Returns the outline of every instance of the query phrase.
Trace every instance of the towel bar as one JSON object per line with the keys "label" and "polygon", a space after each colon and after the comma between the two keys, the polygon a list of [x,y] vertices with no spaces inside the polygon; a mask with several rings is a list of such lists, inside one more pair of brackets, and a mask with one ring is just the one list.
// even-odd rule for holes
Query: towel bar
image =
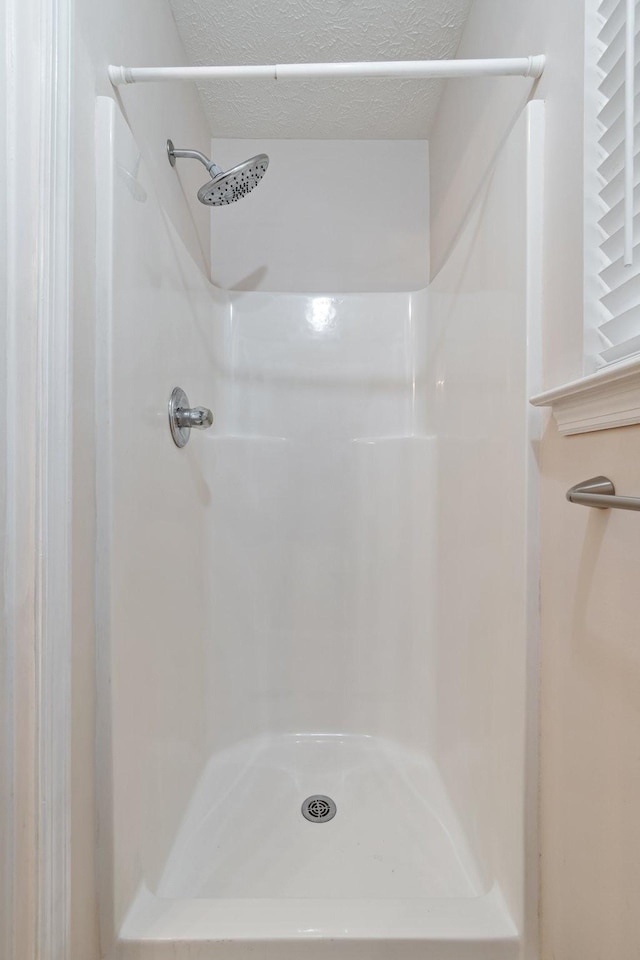
{"label": "towel bar", "polygon": [[616,495],[613,482],[605,476],[598,476],[576,484],[567,491],[566,498],[573,503],[603,509],[611,508],[640,511],[640,498]]}

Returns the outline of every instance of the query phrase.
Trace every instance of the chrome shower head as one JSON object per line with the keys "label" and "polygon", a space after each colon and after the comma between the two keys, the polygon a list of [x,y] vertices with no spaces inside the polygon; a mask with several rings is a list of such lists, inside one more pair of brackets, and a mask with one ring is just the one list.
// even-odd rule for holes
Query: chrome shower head
{"label": "chrome shower head", "polygon": [[259,154],[217,175],[210,181],[201,187],[198,192],[198,199],[203,203],[209,205],[225,205],[241,199],[254,189],[265,174],[269,164],[269,157],[265,154]]}
{"label": "chrome shower head", "polygon": [[269,165],[269,157],[265,154],[260,154],[224,171],[199,151],[175,148],[171,140],[167,140],[167,151],[170,164],[175,167],[176,158],[190,158],[200,160],[213,178],[198,190],[198,200],[204,204],[216,206],[229,204],[243,198],[257,185],[264,175]]}

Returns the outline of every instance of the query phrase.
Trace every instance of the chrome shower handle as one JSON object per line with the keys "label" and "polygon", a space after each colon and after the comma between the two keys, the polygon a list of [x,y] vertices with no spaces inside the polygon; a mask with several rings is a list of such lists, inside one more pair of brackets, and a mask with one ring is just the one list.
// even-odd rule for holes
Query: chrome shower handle
{"label": "chrome shower handle", "polygon": [[211,410],[205,407],[185,408],[179,407],[176,411],[176,424],[180,427],[192,428],[192,427],[204,429],[212,426],[213,422],[213,415]]}
{"label": "chrome shower handle", "polygon": [[183,447],[189,440],[191,428],[207,429],[213,425],[213,415],[211,410],[202,406],[191,408],[186,393],[178,386],[172,391],[168,406],[169,422],[171,434],[175,444],[179,447]]}

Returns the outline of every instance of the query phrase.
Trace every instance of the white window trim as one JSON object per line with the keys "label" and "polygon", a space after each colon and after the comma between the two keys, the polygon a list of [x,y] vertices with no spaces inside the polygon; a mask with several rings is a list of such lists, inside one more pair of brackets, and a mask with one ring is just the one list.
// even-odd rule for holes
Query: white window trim
{"label": "white window trim", "polygon": [[634,357],[620,363],[601,368],[594,373],[534,396],[530,402],[537,407],[550,406],[557,423],[559,432],[564,435],[595,431],[640,423],[640,357]]}
{"label": "white window trim", "polygon": [[583,376],[534,396],[530,401],[534,406],[551,408],[561,434],[567,435],[626,426],[640,423],[640,357],[636,356],[620,362],[597,367],[595,359],[601,347],[597,329],[602,318],[599,308],[600,289],[598,275],[602,265],[598,220],[602,213],[599,203],[599,184],[597,170],[599,162],[597,117],[599,106],[597,95],[597,61],[599,54],[595,40],[599,30],[597,12],[600,0],[587,0],[585,8],[584,195],[584,308]]}

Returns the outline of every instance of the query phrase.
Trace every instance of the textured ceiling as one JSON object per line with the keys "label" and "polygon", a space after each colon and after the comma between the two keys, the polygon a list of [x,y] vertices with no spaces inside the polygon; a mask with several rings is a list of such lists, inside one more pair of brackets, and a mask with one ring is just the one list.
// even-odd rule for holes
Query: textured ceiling
{"label": "textured ceiling", "polygon": [[[169,0],[190,64],[213,65],[332,61],[442,59],[454,56],[472,0]],[[442,86],[442,81],[352,79],[346,80],[215,81],[198,85],[214,137],[229,137],[414,139],[428,137]]]}

